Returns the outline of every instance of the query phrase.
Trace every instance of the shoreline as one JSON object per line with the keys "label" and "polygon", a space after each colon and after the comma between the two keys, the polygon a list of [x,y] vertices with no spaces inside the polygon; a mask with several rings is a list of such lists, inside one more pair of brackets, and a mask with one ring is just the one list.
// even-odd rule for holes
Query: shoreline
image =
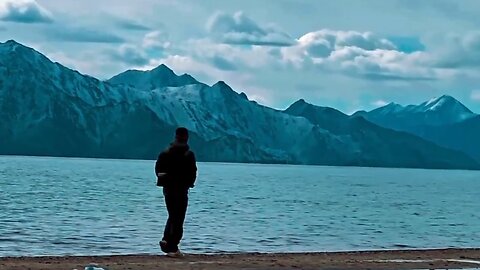
{"label": "shoreline", "polygon": [[[236,165],[259,165],[257,166],[268,165],[303,166],[324,167],[350,168],[373,169],[395,169],[416,170],[439,171],[471,171],[476,172],[480,171],[480,167],[472,168],[447,168],[425,167],[418,167],[410,166],[412,167],[390,166],[372,166],[362,165],[364,166],[356,165],[338,165],[316,164],[287,163],[280,162],[276,163],[266,162],[243,162],[213,161],[201,161],[197,160],[197,163],[215,164]],[[114,161],[118,160],[125,161],[155,161],[156,159],[129,158],[113,157],[107,157],[99,156],[101,157],[85,156],[66,156],[32,155],[4,154],[0,154],[0,157],[16,157],[23,158],[21,157],[32,158],[50,158],[54,159],[58,158],[77,159],[83,160],[84,159],[94,159],[110,161]]]}
{"label": "shoreline", "polygon": [[185,258],[177,259],[169,258],[163,255],[145,254],[86,256],[40,256],[0,257],[0,270],[23,270],[27,269],[34,270],[46,269],[57,270],[74,269],[83,270],[88,264],[95,264],[105,269],[114,270],[129,270],[198,269],[223,269],[227,270],[252,269],[460,269],[464,268],[475,269],[480,269],[480,248],[449,248],[445,249],[421,249],[387,250],[346,251],[328,252],[270,253],[236,253],[204,254],[186,254]]}

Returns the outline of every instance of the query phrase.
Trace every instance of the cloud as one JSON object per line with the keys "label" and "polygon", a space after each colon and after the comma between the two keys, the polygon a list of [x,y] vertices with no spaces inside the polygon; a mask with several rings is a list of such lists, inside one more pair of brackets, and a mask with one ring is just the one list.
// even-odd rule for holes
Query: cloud
{"label": "cloud", "polygon": [[118,22],[117,20],[116,25],[122,29],[128,30],[139,31],[150,31],[151,29],[151,28],[138,22],[128,20],[124,19],[118,19]]}
{"label": "cloud", "polygon": [[374,80],[434,80],[437,76],[436,71],[428,67],[422,66],[422,59],[426,56],[420,52],[408,54],[394,50],[378,50],[369,51],[354,47],[345,47],[337,50],[324,62],[320,62],[319,65],[327,68],[341,71],[353,76],[361,76],[367,79]]}
{"label": "cloud", "polygon": [[49,23],[53,22],[53,17],[51,13],[46,9],[41,6],[34,0],[0,0],[0,20],[13,22],[24,23]]}
{"label": "cloud", "polygon": [[159,58],[164,56],[166,50],[170,47],[170,43],[168,40],[168,34],[164,32],[160,31],[155,31],[145,34],[144,37],[136,44],[122,44],[119,48],[112,50],[107,51],[107,53],[113,61],[119,61],[126,64],[131,65],[138,67],[149,65],[151,59]]}
{"label": "cloud", "polygon": [[115,34],[101,31],[99,30],[82,27],[75,27],[68,26],[64,27],[61,27],[54,30],[50,30],[46,33],[51,39],[70,42],[102,43],[120,43],[125,42],[123,38]]}
{"label": "cloud", "polygon": [[304,48],[305,52],[312,57],[317,58],[323,58],[328,57],[331,53],[339,48],[349,47],[353,47],[365,50],[366,51],[370,51],[378,49],[391,50],[396,49],[395,45],[387,39],[377,37],[373,33],[369,32],[343,31],[336,31],[325,29],[322,30],[308,33],[298,39],[298,46]]}
{"label": "cloud", "polygon": [[168,48],[172,45],[171,44],[168,39],[170,38],[169,37],[167,33],[163,31],[153,31],[148,33],[144,36],[142,46],[147,49],[159,50],[163,50]]}
{"label": "cloud", "polygon": [[110,53],[112,59],[136,66],[143,66],[148,64],[150,60],[149,59],[148,55],[143,51],[132,45],[123,44],[119,49],[114,51]]}
{"label": "cloud", "polygon": [[278,51],[276,47],[257,46],[245,47],[221,43],[216,43],[208,39],[195,39],[188,42],[184,53],[192,56],[201,61],[205,61],[211,63],[220,69],[229,70],[242,69],[240,70],[256,69],[266,67],[273,68],[278,62],[278,54],[273,53]]}
{"label": "cloud", "polygon": [[471,93],[470,98],[475,101],[480,102],[480,90],[473,90]]}
{"label": "cloud", "polygon": [[53,51],[45,52],[46,56],[53,61],[59,62],[61,64],[67,67],[78,71],[84,74],[95,77],[99,79],[106,79],[110,77],[110,74],[116,74],[123,70],[124,67],[110,61],[107,55],[99,54],[98,50],[86,51],[80,51],[72,53],[68,53],[57,51],[54,48]]}
{"label": "cloud", "polygon": [[218,12],[213,15],[209,19],[206,26],[207,30],[218,38],[222,42],[229,44],[246,45],[273,46],[289,46],[294,44],[294,40],[287,34],[272,27],[258,25],[255,21],[246,16],[243,12],[239,11],[232,15],[222,12]]}
{"label": "cloud", "polygon": [[378,107],[382,107],[388,104],[389,103],[383,100],[377,100],[373,102],[372,103],[371,105]]}
{"label": "cloud", "polygon": [[[435,16],[439,14],[450,20],[454,19],[468,22],[474,24],[475,26],[478,25],[478,13],[475,7],[477,1],[473,1],[469,3],[464,3],[467,1],[463,1],[440,0],[426,0],[422,1],[414,0],[397,0],[398,6],[405,8],[411,11],[418,12],[419,10],[430,11],[436,13],[431,15]],[[473,2],[473,6],[471,5]]]}
{"label": "cloud", "polygon": [[381,38],[369,32],[343,31],[337,31],[326,29],[308,33],[300,37],[296,45],[290,47],[282,48],[282,60],[290,64],[299,69],[305,69],[314,68],[329,72],[333,72],[342,73],[349,76],[360,77],[370,80],[432,80],[438,77],[438,71],[427,66],[428,58],[426,53],[421,51],[416,51],[408,53],[399,50],[393,42],[385,38]]}
{"label": "cloud", "polygon": [[480,31],[472,31],[462,35],[458,34],[444,34],[438,38],[434,38],[430,41],[432,49],[431,54],[432,56],[431,61],[433,66],[444,68],[458,69],[459,68],[475,68],[480,66]]}
{"label": "cloud", "polygon": [[220,56],[216,55],[211,60],[212,64],[219,69],[223,70],[227,70],[231,71],[233,70],[237,70],[237,69],[236,65],[232,62]]}

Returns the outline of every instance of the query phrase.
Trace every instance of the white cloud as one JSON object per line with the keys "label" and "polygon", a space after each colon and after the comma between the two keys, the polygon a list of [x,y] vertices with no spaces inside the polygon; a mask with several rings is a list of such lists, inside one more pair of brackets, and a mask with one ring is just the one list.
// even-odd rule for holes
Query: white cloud
{"label": "white cloud", "polygon": [[372,102],[371,106],[372,105],[376,107],[382,107],[388,104],[389,103],[383,100],[377,100],[373,102]]}
{"label": "white cloud", "polygon": [[[112,74],[117,73],[123,70],[124,66],[119,66],[118,63],[113,63],[95,51],[83,51],[79,53],[71,54],[67,54],[63,52],[59,51],[53,51],[49,52],[44,52],[46,56],[53,61],[59,62],[61,64],[71,69],[76,70],[84,74],[95,77],[99,79],[105,79]],[[84,60],[88,58],[88,61]]]}
{"label": "white cloud", "polygon": [[45,32],[45,36],[52,40],[80,43],[121,43],[125,41],[125,39],[119,35],[115,33],[110,32],[104,29],[100,29],[92,26],[87,27],[83,26],[78,26],[66,24],[58,24],[53,27],[48,29]]}
{"label": "white cloud", "polygon": [[309,68],[313,67],[332,72],[338,72],[353,76],[359,76],[369,79],[382,80],[380,79],[409,80],[425,80],[436,79],[441,71],[433,69],[425,64],[427,61],[427,56],[424,52],[418,51],[410,53],[405,53],[397,50],[395,45],[390,41],[384,38],[380,38],[369,32],[341,31],[335,31],[326,29],[308,33],[299,38],[297,44],[291,47],[282,48],[282,60],[298,68]]}
{"label": "white cloud", "polygon": [[125,63],[136,66],[141,66],[145,65],[149,63],[149,57],[144,51],[133,45],[126,44],[122,44],[117,50],[112,52],[111,55],[113,59],[118,60]]}
{"label": "white cloud", "polygon": [[480,90],[473,90],[471,93],[470,98],[475,101],[480,102]]}
{"label": "white cloud", "polygon": [[207,39],[198,39],[196,40],[190,40],[186,45],[185,50],[187,54],[194,56],[194,57],[203,61],[211,62],[218,58],[223,59],[243,69],[253,69],[268,66],[272,67],[278,61],[278,57],[273,55],[270,51],[275,50],[269,47],[259,46],[255,46],[244,48],[228,44],[219,44]]}
{"label": "white cloud", "polygon": [[143,44],[141,45],[145,48],[150,49],[158,49],[163,50],[168,48],[172,45],[171,44],[168,39],[169,39],[169,37],[167,33],[163,31],[153,31],[146,34],[143,39]]}
{"label": "white cloud", "polygon": [[224,43],[244,45],[278,46],[289,46],[293,44],[294,40],[287,34],[272,27],[266,26],[261,26],[247,16],[243,12],[239,11],[232,15],[221,12],[214,13],[207,22],[206,26],[208,31],[213,34]]}
{"label": "white cloud", "polygon": [[168,34],[162,31],[153,31],[144,35],[140,41],[136,43],[124,43],[117,48],[113,48],[106,50],[106,54],[113,60],[126,64],[131,68],[137,68],[145,66],[149,66],[152,59],[157,59],[164,56],[165,52],[170,48],[171,44],[168,40]]}
{"label": "white cloud", "polygon": [[324,58],[329,56],[331,52],[336,50],[337,48],[350,47],[354,47],[366,50],[374,50],[379,49],[392,50],[396,49],[394,44],[386,39],[377,37],[372,33],[368,32],[344,31],[335,31],[327,29],[307,33],[298,39],[298,46],[304,48],[306,53],[315,58]]}
{"label": "white cloud", "polygon": [[448,33],[427,40],[427,44],[430,48],[431,60],[431,66],[450,69],[463,69],[478,68],[480,65],[480,31],[471,31],[469,32],[460,34],[456,33]]}
{"label": "white cloud", "polygon": [[48,23],[53,21],[53,17],[50,11],[41,6],[34,0],[0,0],[0,20],[7,21],[17,22],[22,23]]}

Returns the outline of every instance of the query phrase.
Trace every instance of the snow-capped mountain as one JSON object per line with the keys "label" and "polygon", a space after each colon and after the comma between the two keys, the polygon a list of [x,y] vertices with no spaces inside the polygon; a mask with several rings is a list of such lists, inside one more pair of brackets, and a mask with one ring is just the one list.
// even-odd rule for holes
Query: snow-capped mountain
{"label": "snow-capped mountain", "polygon": [[439,126],[453,124],[477,116],[460,102],[451,96],[443,95],[443,96],[429,100],[418,105],[413,105],[403,106],[395,103],[391,103],[385,106],[373,110],[369,112],[362,111],[355,114],[356,115],[360,115],[372,122],[382,126],[402,131],[415,132],[418,127],[427,126]]}
{"label": "snow-capped mountain", "polygon": [[336,135],[349,140],[356,148],[358,154],[356,158],[358,163],[367,166],[380,163],[387,164],[395,164],[398,160],[402,160],[407,163],[410,162],[410,166],[414,166],[427,160],[433,155],[441,157],[447,162],[452,152],[413,135],[381,127],[366,120],[362,117],[350,116],[332,108],[316,106],[308,103],[303,100],[299,100],[286,109],[285,112],[293,115],[305,117],[314,124]]}
{"label": "snow-capped mountain", "polygon": [[355,113],[354,116],[361,116],[378,125],[396,130],[408,132],[433,142],[441,146],[461,151],[480,161],[480,146],[477,141],[480,136],[479,120],[479,116],[473,112],[453,97],[444,95],[438,98],[435,98],[417,105],[413,105],[403,106],[398,104],[392,103],[380,108],[367,112],[363,111]]}
{"label": "snow-capped mountain", "polygon": [[[170,141],[175,127],[184,125],[192,131],[191,143],[200,161],[261,162],[338,165],[358,165],[404,167],[451,168],[478,168],[478,164],[461,153],[441,148],[422,140],[404,136],[397,132],[387,131],[385,136],[398,136],[406,146],[400,154],[398,147],[388,147],[377,138],[353,136],[351,132],[363,129],[363,125],[356,128],[347,121],[348,129],[342,129],[343,133],[304,117],[272,109],[248,100],[245,94],[238,94],[222,81],[210,86],[199,82],[189,75],[178,76],[164,65],[150,71],[127,71],[104,82],[52,62],[40,53],[13,41],[0,44],[0,154],[13,154],[153,159]],[[365,158],[362,153],[367,146],[379,150]],[[377,154],[382,157],[390,156],[389,161],[372,155]],[[340,122],[346,121],[343,116],[338,118]]]}

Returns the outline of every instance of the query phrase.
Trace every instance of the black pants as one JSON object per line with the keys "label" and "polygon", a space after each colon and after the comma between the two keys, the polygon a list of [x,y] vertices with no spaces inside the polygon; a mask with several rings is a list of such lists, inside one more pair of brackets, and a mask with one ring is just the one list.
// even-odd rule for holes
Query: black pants
{"label": "black pants", "polygon": [[183,235],[183,226],[187,209],[188,203],[188,189],[174,189],[164,188],[163,191],[165,199],[166,206],[168,213],[168,219],[165,227],[163,239],[167,242],[167,252],[176,252],[178,249],[178,245]]}

